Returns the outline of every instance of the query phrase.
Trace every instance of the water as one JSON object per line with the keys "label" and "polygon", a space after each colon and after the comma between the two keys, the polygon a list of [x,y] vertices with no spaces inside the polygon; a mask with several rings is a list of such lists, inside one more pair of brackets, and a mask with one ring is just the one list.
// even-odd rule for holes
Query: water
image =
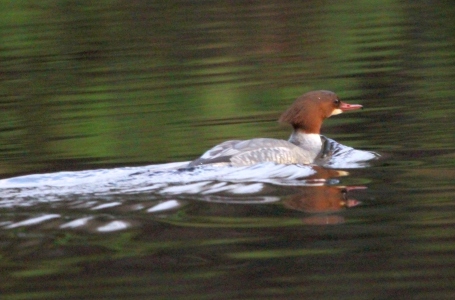
{"label": "water", "polygon": [[[0,218],[0,290],[4,299],[259,299],[390,299],[452,299],[455,295],[454,195],[455,155],[453,83],[455,71],[454,5],[437,1],[359,1],[339,4],[290,1],[231,3],[148,1],[106,3],[17,1],[12,4],[0,3],[0,106]],[[332,89],[345,101],[365,105],[365,110],[332,117],[324,123],[323,133],[339,142],[360,149],[381,152],[382,158],[367,168],[310,170],[296,165],[289,168],[270,165],[248,168],[240,173],[207,169],[185,174],[177,169],[221,141],[256,137],[287,138],[291,129],[276,123],[279,114],[300,94],[315,89]]]}

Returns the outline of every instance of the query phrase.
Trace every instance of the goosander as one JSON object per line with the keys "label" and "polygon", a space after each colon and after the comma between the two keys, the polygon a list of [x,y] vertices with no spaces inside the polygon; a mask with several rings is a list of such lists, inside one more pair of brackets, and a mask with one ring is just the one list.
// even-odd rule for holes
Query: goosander
{"label": "goosander", "polygon": [[[299,97],[295,101],[279,118],[279,122],[288,123],[293,126],[293,131],[288,141],[270,138],[256,138],[248,140],[230,140],[217,145],[204,153],[201,157],[191,162],[188,167],[210,164],[218,164],[234,166],[246,166],[266,162],[274,162],[278,164],[316,164],[335,151],[338,144],[320,134],[321,125],[326,118],[343,112],[364,108],[358,104],[350,104],[340,101],[337,95],[331,91],[319,90],[306,93]],[[359,151],[352,148],[341,145],[340,151],[352,150]],[[369,155],[368,159],[373,158]]]}

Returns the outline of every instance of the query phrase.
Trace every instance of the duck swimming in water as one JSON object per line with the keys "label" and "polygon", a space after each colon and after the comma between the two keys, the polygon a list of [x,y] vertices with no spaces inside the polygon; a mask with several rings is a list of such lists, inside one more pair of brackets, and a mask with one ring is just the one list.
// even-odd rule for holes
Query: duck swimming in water
{"label": "duck swimming in water", "polygon": [[[267,162],[274,162],[278,164],[315,164],[335,151],[338,145],[342,146],[337,150],[344,151],[349,150],[360,151],[339,144],[321,135],[320,131],[323,121],[329,117],[343,112],[364,108],[358,104],[350,104],[340,101],[337,95],[331,91],[319,90],[306,93],[299,97],[295,101],[279,118],[279,122],[289,123],[293,126],[293,131],[288,141],[270,138],[256,138],[248,140],[230,140],[217,145],[204,153],[201,157],[191,162],[188,167],[210,164],[218,164],[236,166],[245,166]],[[362,151],[359,152],[371,153],[364,159],[371,159],[378,156],[374,153]]]}

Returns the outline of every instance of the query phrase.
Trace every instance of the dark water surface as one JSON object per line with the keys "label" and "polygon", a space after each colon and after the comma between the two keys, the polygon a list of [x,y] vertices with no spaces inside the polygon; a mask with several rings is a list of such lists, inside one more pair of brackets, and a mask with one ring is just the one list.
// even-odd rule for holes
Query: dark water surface
{"label": "dark water surface", "polygon": [[[0,291],[3,299],[306,299],[455,299],[455,44],[454,5],[446,1],[365,1],[336,2],[306,1],[250,1],[246,2],[140,1],[13,1],[0,3],[0,177]],[[189,174],[170,169],[183,165],[163,163],[189,161],[223,140],[259,137],[287,138],[291,129],[275,122],[281,112],[300,94],[315,89],[331,89],[347,102],[364,104],[365,110],[333,117],[325,122],[322,133],[348,146],[380,152],[383,158],[366,168],[343,170],[318,170],[318,174],[306,174],[306,168],[268,166],[214,175],[213,170],[196,170]],[[272,171],[275,175],[273,181],[263,175]],[[10,178],[28,174],[43,174],[30,177]]]}

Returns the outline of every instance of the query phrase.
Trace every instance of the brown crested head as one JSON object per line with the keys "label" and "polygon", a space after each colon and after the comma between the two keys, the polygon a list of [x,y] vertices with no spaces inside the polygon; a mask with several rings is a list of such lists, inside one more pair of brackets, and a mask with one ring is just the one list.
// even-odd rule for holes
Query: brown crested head
{"label": "brown crested head", "polygon": [[337,95],[330,91],[320,90],[318,91],[312,91],[304,94],[296,99],[292,105],[283,113],[279,119],[279,122],[283,122],[291,124],[295,130],[299,130],[308,133],[314,133],[319,134],[322,123],[325,119],[333,115],[339,114],[345,111],[359,109],[363,106],[356,104],[348,104],[340,101]]}

